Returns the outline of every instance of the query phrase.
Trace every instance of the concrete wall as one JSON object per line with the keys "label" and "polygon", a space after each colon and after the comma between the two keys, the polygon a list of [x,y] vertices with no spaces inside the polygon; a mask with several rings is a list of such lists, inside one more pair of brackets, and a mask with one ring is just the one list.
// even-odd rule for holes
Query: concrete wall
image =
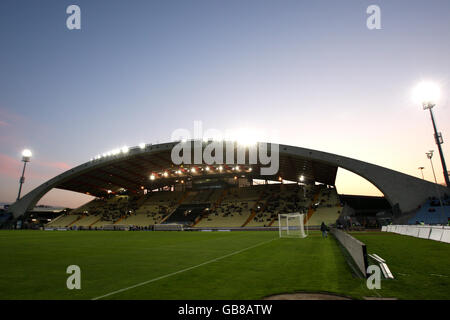
{"label": "concrete wall", "polygon": [[367,252],[366,245],[360,241],[343,231],[333,228],[332,227],[331,232],[350,255],[357,266],[361,274],[366,278],[367,272],[367,268],[368,264],[367,259]]}

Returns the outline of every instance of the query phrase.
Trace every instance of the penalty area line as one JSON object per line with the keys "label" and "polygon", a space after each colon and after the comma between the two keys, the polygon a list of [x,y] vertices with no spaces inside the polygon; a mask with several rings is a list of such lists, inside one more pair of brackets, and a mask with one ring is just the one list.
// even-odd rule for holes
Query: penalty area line
{"label": "penalty area line", "polygon": [[277,238],[262,242],[252,246],[239,250],[211,260],[209,260],[200,264],[183,269],[149,280],[140,283],[121,289],[90,299],[93,300],[97,300],[111,296],[119,293],[139,287],[153,282],[173,276],[184,272],[189,271],[202,266],[212,263],[243,252],[260,246],[270,242],[276,239]]}

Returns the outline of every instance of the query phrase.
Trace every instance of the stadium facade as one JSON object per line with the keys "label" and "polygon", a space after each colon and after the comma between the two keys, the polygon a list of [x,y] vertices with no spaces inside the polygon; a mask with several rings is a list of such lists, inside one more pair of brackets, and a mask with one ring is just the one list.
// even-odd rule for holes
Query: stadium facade
{"label": "stadium facade", "polygon": [[[16,219],[31,210],[46,193],[54,188],[83,193],[100,198],[125,192],[138,195],[151,190],[160,189],[169,187],[177,191],[184,191],[197,186],[212,184],[219,179],[234,179],[236,184],[244,183],[256,179],[277,181],[282,180],[298,182],[300,178],[305,185],[318,182],[328,186],[334,186],[338,167],[346,169],[366,179],[379,189],[393,208],[402,214],[415,210],[431,197],[435,197],[438,191],[442,196],[450,194],[448,188],[396,171],[376,165],[343,156],[310,149],[286,145],[276,145],[279,151],[279,167],[277,173],[271,176],[261,175],[261,164],[236,163],[236,166],[229,164],[174,164],[171,157],[172,150],[179,142],[142,145],[109,156],[97,158],[69,170],[51,179],[34,189],[10,206],[9,211]],[[201,142],[203,149],[211,142]],[[232,142],[237,154],[238,143]],[[261,142],[254,147],[260,150]],[[246,160],[249,155],[249,149],[246,149]],[[196,143],[196,141],[187,141],[186,143]]]}

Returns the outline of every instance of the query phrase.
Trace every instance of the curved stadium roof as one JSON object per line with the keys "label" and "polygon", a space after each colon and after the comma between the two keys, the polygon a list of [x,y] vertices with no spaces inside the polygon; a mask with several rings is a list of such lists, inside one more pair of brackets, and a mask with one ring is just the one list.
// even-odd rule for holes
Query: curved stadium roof
{"label": "curved stadium roof", "polygon": [[[130,148],[126,154],[122,153],[105,157],[88,162],[90,166],[60,183],[56,188],[89,194],[100,197],[106,195],[109,189],[114,192],[124,189],[133,192],[138,192],[142,189],[153,189],[174,184],[181,180],[185,181],[203,178],[216,178],[240,176],[256,179],[278,180],[280,176],[283,180],[298,181],[299,177],[303,175],[305,183],[317,181],[329,185],[335,185],[337,167],[321,162],[298,156],[293,155],[280,147],[279,154],[279,169],[277,173],[269,176],[261,174],[261,164],[238,164],[236,158],[238,144],[233,142],[233,153],[235,157],[233,164],[213,164],[206,170],[207,165],[204,161],[200,164],[174,164],[171,158],[171,151],[176,142],[156,145],[147,145],[143,148],[139,147]],[[73,169],[75,173],[78,168],[85,166],[85,164]],[[155,176],[154,180],[150,179],[151,174]],[[245,157],[248,161],[248,149]],[[240,170],[234,169],[238,165]],[[192,172],[191,168],[195,168],[195,172]],[[217,169],[221,166],[222,170]]]}

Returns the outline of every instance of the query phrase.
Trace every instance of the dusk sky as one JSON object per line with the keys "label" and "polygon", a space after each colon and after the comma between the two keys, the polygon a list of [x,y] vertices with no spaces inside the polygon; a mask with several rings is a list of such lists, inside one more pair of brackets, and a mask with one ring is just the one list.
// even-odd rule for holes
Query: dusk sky
{"label": "dusk sky", "polygon": [[[15,201],[22,166],[20,153],[25,148],[32,149],[33,157],[27,169],[23,194],[54,176],[91,159],[98,154],[118,147],[170,141],[172,132],[180,127],[193,131],[194,121],[202,121],[204,129],[213,128],[223,131],[244,128],[255,131],[275,142],[340,154],[383,166],[419,177],[418,166],[424,166],[425,179],[434,180],[425,151],[435,149],[434,164],[439,183],[444,181],[429,114],[411,100],[411,89],[422,80],[432,80],[441,86],[442,96],[434,110],[438,127],[444,138],[443,150],[450,166],[450,0],[390,0],[294,1],[280,0],[94,1],[39,1],[1,0],[0,9],[0,202]],[[339,193],[378,194],[375,188],[360,178],[340,170],[336,184]],[[75,207],[90,199],[87,195],[52,190],[39,203]],[[68,30],[66,7],[76,3],[81,9],[81,30]],[[368,30],[366,23],[368,6],[373,4],[381,8],[381,30]]]}

